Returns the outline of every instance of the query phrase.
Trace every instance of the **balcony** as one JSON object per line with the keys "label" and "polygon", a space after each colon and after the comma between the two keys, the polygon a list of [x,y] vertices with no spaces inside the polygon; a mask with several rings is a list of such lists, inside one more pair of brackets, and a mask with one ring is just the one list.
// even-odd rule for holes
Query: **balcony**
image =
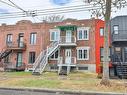
{"label": "balcony", "polygon": [[114,34],[114,33],[113,31],[112,38],[112,42],[116,42],[127,41],[127,30],[120,30],[119,29],[118,34]]}
{"label": "balcony", "polygon": [[7,49],[16,50],[25,50],[26,48],[26,44],[23,42],[8,42],[7,44],[6,42]]}
{"label": "balcony", "polygon": [[58,66],[68,66],[75,67],[76,65],[76,57],[70,57],[68,58],[64,57],[66,58],[60,57],[58,59]]}
{"label": "balcony", "polygon": [[70,37],[66,36],[60,36],[59,45],[62,46],[76,46],[76,37],[74,36]]}

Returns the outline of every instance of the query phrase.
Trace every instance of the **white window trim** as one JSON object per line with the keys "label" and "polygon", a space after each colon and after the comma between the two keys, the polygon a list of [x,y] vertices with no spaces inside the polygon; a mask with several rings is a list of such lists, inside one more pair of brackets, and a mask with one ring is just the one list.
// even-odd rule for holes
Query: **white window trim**
{"label": "white window trim", "polygon": [[[60,37],[60,30],[58,29],[51,29],[49,30],[50,34],[50,41],[59,41]],[[53,40],[51,39],[52,33],[53,32],[58,32],[58,40]]]}
{"label": "white window trim", "polygon": [[[51,58],[51,56],[48,58],[51,60],[58,60],[60,51],[58,49],[58,58]],[[51,55],[55,55],[55,53],[57,50],[56,51]]]}
{"label": "white window trim", "polygon": [[[37,43],[37,32],[31,32],[30,35],[30,45],[36,45]],[[35,34],[35,38],[33,42],[32,38],[33,36],[32,37],[32,34]],[[32,39],[32,43],[31,41]]]}
{"label": "white window trim", "polygon": [[[114,25],[113,27],[113,31],[115,35],[119,34],[119,27],[118,25]],[[115,30],[115,26],[116,28],[117,26],[118,30]]]}
{"label": "white window trim", "polygon": [[[77,40],[89,40],[89,29],[91,28],[87,27],[80,27],[78,28],[77,29]],[[87,38],[84,38],[84,37],[81,39],[79,39],[79,31],[81,30],[84,31],[82,30],[87,30],[88,35]]]}
{"label": "white window trim", "polygon": [[[90,47],[77,47],[77,60],[89,60],[90,51]],[[80,59],[79,56],[79,50],[87,50],[88,51],[87,54],[87,58],[84,58]]]}
{"label": "white window trim", "polygon": [[[104,28],[102,27],[100,27],[100,37],[103,37],[104,35]],[[103,31],[102,32],[102,30],[103,30]]]}

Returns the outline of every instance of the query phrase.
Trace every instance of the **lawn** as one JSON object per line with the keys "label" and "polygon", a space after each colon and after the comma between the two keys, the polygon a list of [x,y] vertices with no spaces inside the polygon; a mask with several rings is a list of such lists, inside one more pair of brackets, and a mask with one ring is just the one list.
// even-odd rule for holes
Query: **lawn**
{"label": "lawn", "polygon": [[78,72],[72,73],[68,75],[70,76],[58,76],[56,72],[46,72],[39,76],[35,76],[30,73],[32,72],[0,72],[0,87],[23,87],[38,88],[42,88],[59,89],[73,90],[88,91],[111,92],[120,92],[125,93],[126,89],[127,91],[127,86],[126,88],[124,84],[123,86],[123,80],[111,80],[112,85],[109,87],[102,86],[99,84],[101,80],[102,79],[97,79],[97,75],[92,73]]}

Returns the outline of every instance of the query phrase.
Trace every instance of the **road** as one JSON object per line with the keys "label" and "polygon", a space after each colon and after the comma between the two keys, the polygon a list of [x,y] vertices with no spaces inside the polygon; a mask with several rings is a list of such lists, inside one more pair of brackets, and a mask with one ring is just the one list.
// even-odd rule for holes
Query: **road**
{"label": "road", "polygon": [[12,89],[0,89],[0,95],[127,95],[127,94],[113,94],[99,93],[85,93],[87,94],[83,93],[76,93],[70,92],[72,93],[68,92],[64,92],[66,93],[62,92],[48,91],[43,91],[39,90],[33,91],[35,90],[31,91],[33,90],[26,90]]}

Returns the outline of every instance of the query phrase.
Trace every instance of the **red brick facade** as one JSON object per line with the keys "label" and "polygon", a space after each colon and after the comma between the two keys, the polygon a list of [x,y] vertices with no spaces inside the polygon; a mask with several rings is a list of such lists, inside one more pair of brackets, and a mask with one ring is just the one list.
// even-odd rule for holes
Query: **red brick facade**
{"label": "red brick facade", "polygon": [[[103,42],[103,38],[101,39],[99,35],[100,28],[103,27],[104,27],[104,22],[101,20],[92,19],[78,20],[66,19],[68,20],[62,21],[64,22],[49,23],[45,22],[41,23],[32,23],[31,21],[23,20],[18,22],[14,25],[6,25],[4,24],[0,26],[0,34],[1,32],[0,39],[0,51],[2,51],[2,49],[6,49],[6,42],[7,36],[8,34],[12,34],[12,40],[13,42],[17,42],[19,35],[19,33],[23,33],[23,41],[26,45],[26,49],[24,50],[13,50],[13,52],[8,56],[10,56],[9,61],[16,65],[17,61],[17,53],[20,52],[22,53],[22,62],[26,64],[26,69],[32,66],[33,65],[29,64],[29,52],[36,52],[36,59],[40,52],[46,49],[49,44],[50,46],[51,41],[50,40],[50,29],[59,29],[59,26],[68,26],[73,25],[77,27],[78,28],[72,32],[72,37],[73,35],[76,39],[76,46],[61,46],[60,49],[60,56],[65,57],[65,50],[67,49],[71,49],[71,55],[76,58],[77,70],[79,66],[80,67],[88,67],[88,70],[85,71],[99,72],[99,68],[100,60],[99,62],[100,55],[99,51],[102,44],[100,43]],[[87,60],[78,60],[77,57],[77,49],[83,47],[89,47],[89,59]],[[89,39],[87,40],[78,40],[77,35],[78,37],[78,33],[77,30],[79,27],[89,27],[89,34],[87,34]],[[37,34],[36,39],[36,43],[35,45],[31,45],[30,42],[30,35],[31,33],[35,33]],[[50,58],[48,62],[50,67],[50,64],[57,64],[57,61],[55,60],[50,60]],[[60,31],[60,36],[66,36],[66,31]]]}

